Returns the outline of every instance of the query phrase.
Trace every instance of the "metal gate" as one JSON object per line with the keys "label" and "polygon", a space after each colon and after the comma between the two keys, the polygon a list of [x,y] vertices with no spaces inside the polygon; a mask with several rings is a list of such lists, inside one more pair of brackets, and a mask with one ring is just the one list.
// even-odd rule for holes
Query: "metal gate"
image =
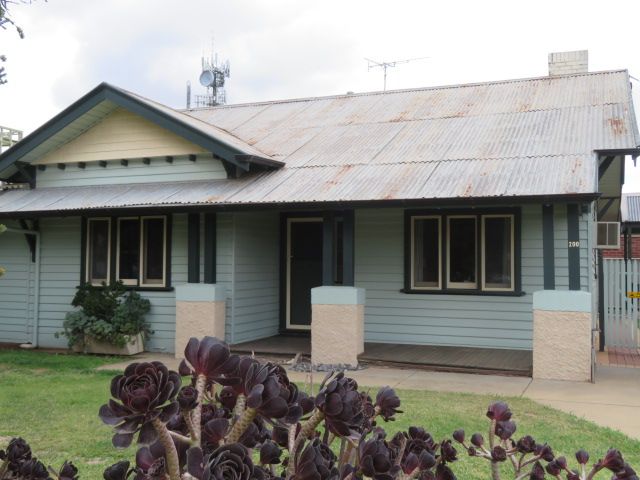
{"label": "metal gate", "polygon": [[606,347],[627,348],[639,348],[639,318],[640,298],[633,297],[640,297],[640,260],[608,259],[603,259],[604,303],[604,339]]}

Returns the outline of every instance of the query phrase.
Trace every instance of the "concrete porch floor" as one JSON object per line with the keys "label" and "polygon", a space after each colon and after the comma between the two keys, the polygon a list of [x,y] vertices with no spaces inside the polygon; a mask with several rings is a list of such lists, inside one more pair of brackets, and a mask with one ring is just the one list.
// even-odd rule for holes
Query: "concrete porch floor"
{"label": "concrete porch floor", "polygon": [[[532,371],[532,351],[480,348],[416,345],[371,343],[365,343],[365,352],[359,356],[360,361],[367,365],[378,365],[422,368],[431,370],[524,376],[529,377]],[[299,353],[309,356],[311,352],[309,336],[278,335],[258,340],[232,345],[230,349],[239,353],[293,356]]]}
{"label": "concrete porch floor", "polygon": [[[494,395],[502,398],[511,397],[525,397],[546,405],[587,419],[599,425],[618,430],[636,439],[640,438],[640,369],[630,368],[620,368],[599,365],[596,370],[595,383],[544,380],[513,376],[430,371],[416,368],[399,368],[376,366],[348,373],[362,386],[377,387],[388,385],[398,389],[470,393]],[[131,362],[140,361],[160,360],[172,369],[177,369],[179,362],[173,355],[146,353],[133,357],[124,363],[108,365],[100,368],[104,370],[121,370]],[[291,380],[300,383],[309,382],[309,374],[288,369]],[[318,383],[323,377],[324,373],[315,373],[313,380]]]}

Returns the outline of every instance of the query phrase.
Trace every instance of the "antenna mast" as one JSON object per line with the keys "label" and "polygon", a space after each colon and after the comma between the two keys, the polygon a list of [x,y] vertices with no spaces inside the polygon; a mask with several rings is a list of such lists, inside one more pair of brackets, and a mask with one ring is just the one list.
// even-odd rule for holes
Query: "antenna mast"
{"label": "antenna mast", "polygon": [[431,57],[420,57],[408,59],[391,61],[385,62],[386,61],[379,62],[365,57],[368,63],[368,71],[374,68],[381,68],[383,71],[384,82],[383,85],[383,91],[386,91],[387,75],[387,69],[391,67],[395,67],[397,65],[430,58]]}

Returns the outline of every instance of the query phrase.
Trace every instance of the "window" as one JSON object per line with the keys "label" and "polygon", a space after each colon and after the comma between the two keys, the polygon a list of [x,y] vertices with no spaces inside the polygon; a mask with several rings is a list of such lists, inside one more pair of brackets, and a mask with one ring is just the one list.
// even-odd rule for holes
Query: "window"
{"label": "window", "polygon": [[435,217],[412,217],[412,248],[414,259],[412,263],[412,277],[414,286],[424,289],[441,289],[441,265],[440,261],[441,251],[441,222],[440,217]]}
{"label": "window", "polygon": [[446,213],[438,212],[406,212],[406,246],[405,291],[412,292],[470,293],[477,292],[491,292],[502,293],[517,292],[519,285],[517,270],[518,266],[516,255],[519,211],[515,209],[507,209],[503,211],[453,211]]}
{"label": "window", "polygon": [[107,282],[109,277],[110,240],[111,230],[111,223],[109,218],[95,218],[89,220],[87,224],[87,259],[86,263],[87,281],[94,285],[99,285],[103,282]]}
{"label": "window", "polygon": [[[111,219],[88,219],[87,224],[87,246],[86,253],[87,259],[86,280],[96,285],[109,281],[111,277],[109,274],[112,261],[115,273],[115,279],[122,281],[125,285],[147,287],[167,287],[167,237],[166,216],[149,216],[147,217],[123,217],[112,220],[116,228],[115,236],[111,235]],[[110,258],[112,247],[115,251],[114,258]]]}

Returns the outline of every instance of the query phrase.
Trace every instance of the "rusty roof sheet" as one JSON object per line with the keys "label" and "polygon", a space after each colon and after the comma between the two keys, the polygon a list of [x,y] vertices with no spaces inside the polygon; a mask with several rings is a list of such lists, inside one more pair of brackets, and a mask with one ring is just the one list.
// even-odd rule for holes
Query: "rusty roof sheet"
{"label": "rusty roof sheet", "polygon": [[224,132],[261,153],[284,162],[286,166],[276,171],[248,174],[238,179],[143,185],[41,188],[31,191],[7,191],[0,194],[0,213],[166,205],[222,205],[477,198],[518,197],[587,194],[598,192],[595,151],[635,149],[639,143],[627,71],[615,71],[454,86],[225,106],[172,113]]}

